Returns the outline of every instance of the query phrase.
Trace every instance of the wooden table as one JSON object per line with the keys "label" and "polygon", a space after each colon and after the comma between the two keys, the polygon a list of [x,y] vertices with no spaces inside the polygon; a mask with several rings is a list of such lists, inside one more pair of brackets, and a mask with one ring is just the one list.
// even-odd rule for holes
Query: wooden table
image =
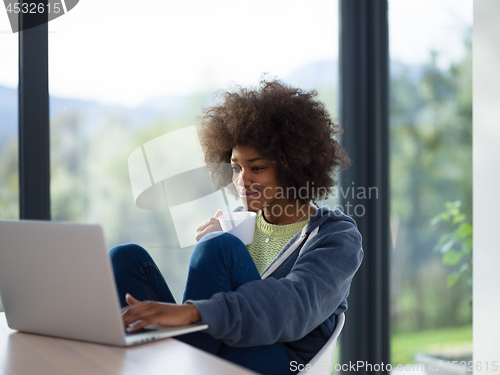
{"label": "wooden table", "polygon": [[171,338],[133,347],[125,348],[94,344],[18,332],[10,329],[7,325],[4,313],[0,313],[0,374],[18,375],[33,374],[41,375],[78,374],[135,374],[174,374],[187,375],[210,374],[219,375],[223,374],[234,375],[255,374],[248,370]]}

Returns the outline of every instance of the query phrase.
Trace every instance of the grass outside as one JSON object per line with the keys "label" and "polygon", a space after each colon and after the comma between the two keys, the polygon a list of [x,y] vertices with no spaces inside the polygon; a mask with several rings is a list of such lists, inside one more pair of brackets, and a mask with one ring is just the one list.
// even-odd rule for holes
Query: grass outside
{"label": "grass outside", "polygon": [[466,326],[445,328],[397,334],[393,334],[391,340],[391,362],[394,367],[400,364],[414,364],[416,353],[435,354],[444,354],[452,356],[461,354],[470,351],[472,354],[472,324]]}
{"label": "grass outside", "polygon": [[[415,363],[415,357],[417,353],[434,354],[451,354],[455,353],[459,354],[469,351],[472,353],[472,325],[466,325],[468,326],[454,327],[396,334],[392,335],[391,340],[391,363],[394,369],[399,364],[405,365]],[[338,345],[335,353],[333,369],[339,362],[339,357],[340,345]],[[333,370],[332,375],[337,374]]]}

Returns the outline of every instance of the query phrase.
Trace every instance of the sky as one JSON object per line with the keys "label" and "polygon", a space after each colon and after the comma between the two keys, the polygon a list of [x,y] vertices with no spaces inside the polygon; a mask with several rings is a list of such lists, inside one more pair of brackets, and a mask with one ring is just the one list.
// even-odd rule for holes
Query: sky
{"label": "sky", "polygon": [[[153,97],[187,94],[198,91],[226,88],[231,83],[256,85],[263,71],[280,78],[309,63],[338,58],[338,2],[334,0],[251,0],[180,0],[139,2],[128,0],[111,1],[81,0],[73,10],[49,23],[49,82],[51,95],[97,101],[133,107]],[[440,52],[440,62],[443,66],[459,58],[463,51],[461,43],[464,29],[472,23],[472,0],[390,0],[389,5],[390,37],[391,58],[413,64],[423,63],[429,60],[429,51],[433,49]],[[0,14],[0,85],[17,87],[17,34],[12,34],[6,13]]]}

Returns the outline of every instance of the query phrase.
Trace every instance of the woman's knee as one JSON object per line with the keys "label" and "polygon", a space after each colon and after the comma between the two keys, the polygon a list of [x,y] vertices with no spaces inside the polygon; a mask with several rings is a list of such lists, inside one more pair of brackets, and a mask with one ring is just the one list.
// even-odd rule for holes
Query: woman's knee
{"label": "woman's knee", "polygon": [[192,254],[190,264],[194,266],[200,263],[215,261],[222,261],[229,256],[233,257],[235,252],[246,250],[245,245],[235,236],[229,233],[217,231],[219,232],[212,232],[205,235],[196,246]]}
{"label": "woman's knee", "polygon": [[200,239],[199,244],[202,244],[209,241],[212,243],[214,243],[215,242],[211,240],[219,239],[219,241],[222,239],[221,236],[226,237],[229,235],[229,236],[233,236],[231,234],[226,232],[220,231],[213,231],[215,232],[210,232],[206,234]]}
{"label": "woman's knee", "polygon": [[136,262],[141,264],[152,260],[152,259],[148,252],[142,247],[136,244],[132,243],[128,243],[126,244],[119,245],[113,248],[109,251],[109,255],[112,263],[116,264],[124,262],[127,263]]}

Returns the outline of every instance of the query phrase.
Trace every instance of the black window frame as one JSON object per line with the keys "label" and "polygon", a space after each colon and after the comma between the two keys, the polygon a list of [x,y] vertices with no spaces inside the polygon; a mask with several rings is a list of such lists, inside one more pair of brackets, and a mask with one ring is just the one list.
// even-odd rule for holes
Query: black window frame
{"label": "black window frame", "polygon": [[375,367],[359,369],[362,373],[379,374],[388,373],[387,366],[390,362],[389,285],[389,217],[390,213],[389,176],[389,60],[388,37],[388,0],[339,0],[339,17],[340,23],[339,42],[339,110],[340,124],[344,130],[342,142],[352,161],[352,166],[345,172],[341,185],[344,190],[361,187],[367,191],[374,187],[377,194],[368,198],[349,195],[342,202],[343,207],[363,206],[353,214],[363,238],[364,261],[353,281],[348,301],[349,307],[346,316],[346,326],[340,337],[340,364],[348,364],[362,362]]}
{"label": "black window frame", "polygon": [[[27,13],[19,12],[19,47],[18,123],[19,135],[19,197],[20,219],[50,220],[50,141],[48,67],[48,13]],[[49,0],[37,1],[46,5]],[[39,24],[39,26],[29,27],[34,24]]]}

